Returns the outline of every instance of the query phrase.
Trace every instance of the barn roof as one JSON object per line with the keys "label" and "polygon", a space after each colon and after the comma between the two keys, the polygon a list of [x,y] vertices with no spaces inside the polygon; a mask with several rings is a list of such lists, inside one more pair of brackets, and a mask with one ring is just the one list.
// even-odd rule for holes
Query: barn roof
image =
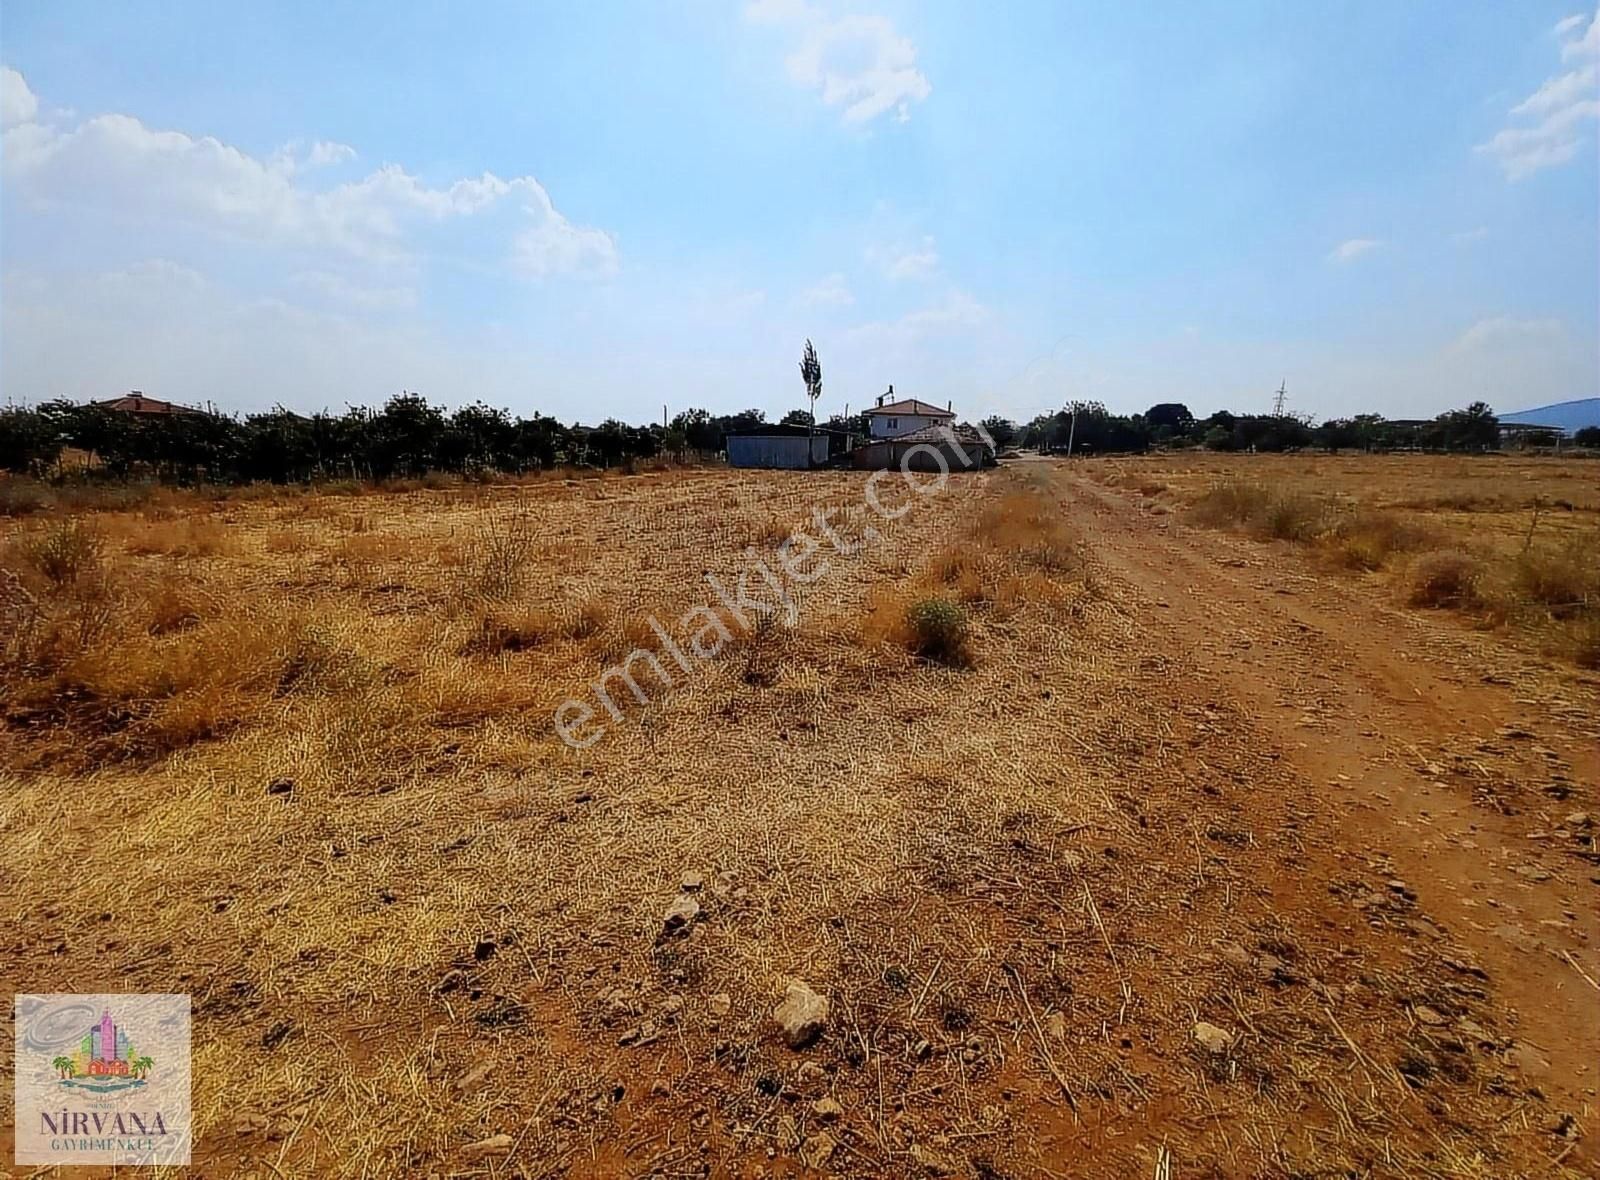
{"label": "barn roof", "polygon": [[804,436],[812,434],[842,434],[846,432],[819,426],[813,428],[800,425],[775,423],[724,432],[726,437],[793,436]]}
{"label": "barn roof", "polygon": [[95,402],[96,406],[112,411],[137,414],[198,414],[204,412],[197,409],[158,399],[145,396],[139,391],[131,391],[129,394],[106,400]]}
{"label": "barn roof", "polygon": [[956,442],[963,445],[990,446],[975,428],[966,423],[954,425],[940,425],[923,427],[907,433],[885,438],[872,440],[864,445],[869,446],[950,442],[952,435]]}
{"label": "barn roof", "polygon": [[955,414],[948,410],[914,398],[909,398],[870,408],[865,412],[869,415],[893,415],[922,416],[954,419]]}

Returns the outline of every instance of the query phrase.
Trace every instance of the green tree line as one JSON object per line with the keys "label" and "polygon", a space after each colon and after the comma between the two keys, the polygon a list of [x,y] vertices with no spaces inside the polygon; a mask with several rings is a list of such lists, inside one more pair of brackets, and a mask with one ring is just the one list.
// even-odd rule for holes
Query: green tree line
{"label": "green tree line", "polygon": [[[413,393],[401,393],[376,410],[363,407],[304,416],[279,408],[266,413],[137,415],[63,401],[0,410],[0,468],[17,474],[49,475],[67,447],[93,455],[96,470],[111,478],[153,478],[176,483],[300,482],[338,478],[370,480],[416,477],[429,473],[519,472],[564,465],[611,467],[654,458],[710,457],[722,452],[726,433],[764,425],[765,414],[755,409],[717,416],[704,409],[685,410],[665,425],[635,426],[610,418],[596,427],[569,426],[538,412],[527,418],[477,403],[450,412]],[[1295,416],[1233,414],[1225,410],[1198,419],[1181,403],[1158,403],[1142,414],[1118,415],[1097,402],[1070,402],[1060,410],[1021,424],[996,416],[983,423],[998,445],[1057,450],[1091,453],[1136,452],[1155,447],[1199,447],[1222,451],[1279,451],[1299,449],[1481,451],[1499,445],[1499,423],[1490,407],[1479,401],[1421,424],[1392,422],[1372,413],[1314,424]],[[865,414],[830,417],[822,426],[865,437]],[[811,425],[811,413],[798,409],[783,416],[783,424]]]}
{"label": "green tree line", "polygon": [[1071,449],[1088,453],[1136,452],[1158,447],[1270,452],[1307,449],[1376,451],[1404,449],[1443,451],[1482,451],[1499,446],[1499,423],[1491,408],[1481,401],[1421,423],[1389,421],[1373,413],[1315,423],[1294,415],[1247,415],[1221,410],[1203,419],[1195,417],[1183,403],[1158,403],[1142,414],[1117,415],[1098,402],[1070,402],[1060,410],[1021,424],[995,416],[982,422],[999,445],[1054,450]]}
{"label": "green tree line", "polygon": [[53,401],[35,407],[0,409],[0,468],[17,474],[49,475],[68,447],[93,455],[96,470],[111,478],[145,477],[178,483],[295,482],[340,478],[371,480],[416,477],[432,472],[468,474],[483,471],[517,473],[563,465],[607,467],[664,456],[681,459],[720,452],[726,432],[763,424],[762,410],[719,416],[700,409],[683,412],[667,425],[634,426],[611,418],[594,427],[569,426],[538,413],[526,418],[477,403],[449,412],[416,394],[406,393],[390,398],[380,410],[354,406],[341,414],[300,415],[280,408],[266,413],[235,416],[205,412],[151,415],[124,414],[98,405]]}

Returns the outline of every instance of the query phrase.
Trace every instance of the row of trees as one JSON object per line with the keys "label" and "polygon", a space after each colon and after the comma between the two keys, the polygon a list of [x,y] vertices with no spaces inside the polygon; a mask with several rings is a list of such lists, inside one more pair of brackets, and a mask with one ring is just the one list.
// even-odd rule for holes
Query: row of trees
{"label": "row of trees", "polygon": [[[145,475],[180,483],[253,481],[296,482],[330,478],[381,479],[415,477],[428,473],[521,472],[565,464],[609,467],[664,456],[680,459],[718,454],[727,432],[755,428],[767,420],[760,409],[718,416],[704,409],[687,410],[664,425],[635,426],[611,419],[594,428],[571,426],[537,413],[525,419],[478,403],[450,412],[415,394],[403,392],[377,410],[353,406],[342,414],[298,415],[282,409],[240,417],[215,414],[134,415],[62,401],[0,411],[0,468],[16,473],[47,474],[69,446],[94,455],[99,469],[113,477]],[[1422,424],[1391,422],[1372,414],[1314,424],[1295,416],[1215,414],[1197,420],[1182,403],[1158,403],[1142,414],[1116,415],[1097,402],[1077,402],[1021,425],[996,416],[982,423],[1000,446],[1074,450],[1089,453],[1141,451],[1153,446],[1198,447],[1227,451],[1424,449],[1474,452],[1498,445],[1498,420],[1482,401]],[[830,417],[822,426],[863,436],[867,433],[864,414]],[[796,409],[782,418],[784,425],[812,425],[811,412]]]}
{"label": "row of trees", "polygon": [[409,392],[393,397],[379,410],[353,406],[344,413],[303,416],[281,409],[245,416],[200,413],[139,415],[62,401],[0,411],[0,469],[41,476],[54,468],[66,447],[92,454],[102,472],[118,478],[141,474],[180,483],[269,481],[296,482],[330,478],[384,479],[414,477],[430,472],[469,474],[479,471],[522,472],[566,464],[609,467],[668,454],[675,458],[717,453],[727,431],[755,427],[766,420],[759,409],[723,416],[696,409],[681,414],[668,425],[634,426],[612,419],[592,428],[569,426],[537,412],[527,419],[476,403],[451,412]]}
{"label": "row of trees", "polygon": [[982,423],[1000,445],[1056,450],[1068,448],[1093,453],[1143,451],[1153,446],[1200,447],[1220,451],[1280,451],[1317,448],[1332,452],[1348,449],[1371,450],[1418,449],[1448,451],[1482,451],[1499,445],[1499,423],[1490,407],[1480,401],[1425,422],[1391,422],[1375,414],[1333,419],[1314,425],[1308,418],[1291,415],[1238,415],[1223,410],[1199,420],[1182,403],[1159,403],[1142,414],[1116,415],[1099,402],[1069,402],[1062,410],[1019,424],[997,416]]}

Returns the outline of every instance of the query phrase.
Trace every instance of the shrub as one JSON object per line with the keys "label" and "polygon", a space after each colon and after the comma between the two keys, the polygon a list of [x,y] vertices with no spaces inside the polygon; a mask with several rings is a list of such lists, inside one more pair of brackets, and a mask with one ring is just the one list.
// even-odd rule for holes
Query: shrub
{"label": "shrub", "polygon": [[23,586],[20,578],[12,571],[0,567],[0,669],[31,665],[37,650],[39,636],[45,622],[44,611],[37,599]]}
{"label": "shrub", "polygon": [[1432,608],[1467,608],[1482,604],[1481,587],[1484,571],[1482,563],[1475,557],[1459,551],[1436,551],[1422,555],[1409,569],[1407,599],[1411,605]]}
{"label": "shrub", "polygon": [[965,613],[957,604],[941,598],[927,598],[912,603],[905,612],[905,620],[910,634],[912,650],[923,657],[956,666],[964,666],[970,662],[967,646],[967,621]]}
{"label": "shrub", "polygon": [[1391,513],[1368,511],[1359,511],[1340,519],[1327,536],[1327,542],[1342,563],[1351,568],[1370,571],[1381,569],[1397,554],[1419,548],[1427,539],[1426,531],[1407,523]]}
{"label": "shrub", "polygon": [[1269,497],[1263,513],[1257,522],[1258,531],[1273,539],[1303,542],[1312,540],[1322,532],[1327,519],[1328,509],[1327,503],[1314,497],[1293,493],[1284,493]]}
{"label": "shrub", "polygon": [[488,512],[481,517],[471,541],[469,563],[472,592],[485,600],[502,602],[513,599],[522,586],[536,545],[535,521],[531,513],[520,509],[503,514]]}
{"label": "shrub", "polygon": [[1248,523],[1262,517],[1265,513],[1271,496],[1263,486],[1245,481],[1228,481],[1211,487],[1191,505],[1190,514],[1197,522],[1217,527]]}
{"label": "shrub", "polygon": [[1591,611],[1577,618],[1564,630],[1561,650],[1580,667],[1587,669],[1600,669],[1600,611]]}
{"label": "shrub", "polygon": [[189,628],[201,621],[205,604],[191,580],[173,578],[158,582],[147,592],[145,601],[148,617],[148,631],[155,636]]}
{"label": "shrub", "polygon": [[1600,554],[1594,538],[1576,538],[1560,548],[1527,549],[1519,555],[1512,570],[1513,591],[1523,600],[1559,611],[1576,611],[1600,598]]}
{"label": "shrub", "polygon": [[55,524],[25,543],[25,554],[30,563],[58,590],[66,589],[101,569],[104,542],[99,533],[78,519],[69,519]]}
{"label": "shrub", "polygon": [[47,486],[36,480],[20,477],[0,478],[0,516],[19,517],[32,514],[53,507],[55,500]]}

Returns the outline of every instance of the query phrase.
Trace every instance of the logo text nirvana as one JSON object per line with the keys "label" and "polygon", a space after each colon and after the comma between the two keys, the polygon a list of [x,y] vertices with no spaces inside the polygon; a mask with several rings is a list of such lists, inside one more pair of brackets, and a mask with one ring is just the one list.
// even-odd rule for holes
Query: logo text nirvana
{"label": "logo text nirvana", "polygon": [[89,1135],[102,1136],[108,1134],[120,1137],[133,1136],[167,1135],[167,1130],[159,1110],[147,1116],[134,1112],[70,1111],[64,1109],[57,1112],[41,1112],[41,1133],[49,1135]]}

